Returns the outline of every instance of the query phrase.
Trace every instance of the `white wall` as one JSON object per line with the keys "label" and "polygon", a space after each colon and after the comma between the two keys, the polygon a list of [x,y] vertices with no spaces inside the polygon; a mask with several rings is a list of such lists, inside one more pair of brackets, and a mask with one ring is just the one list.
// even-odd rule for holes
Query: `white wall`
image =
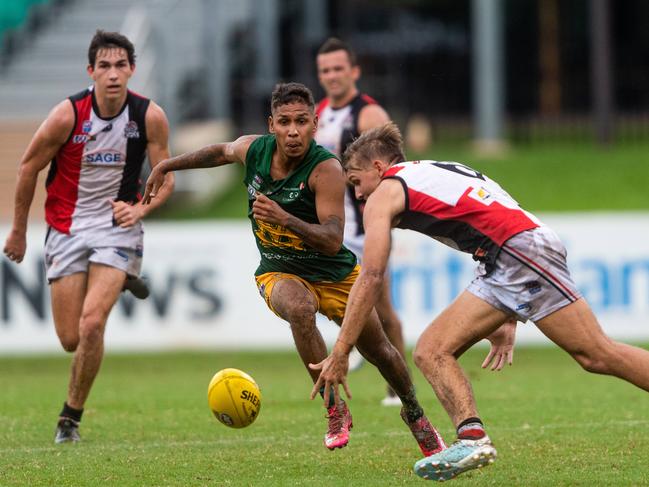
{"label": "white wall", "polygon": [[[150,223],[146,224],[144,273],[149,279],[153,294],[144,302],[124,294],[109,319],[106,336],[108,350],[180,348],[292,347],[292,340],[288,326],[268,310],[257,292],[252,278],[259,257],[247,222],[225,223]],[[612,214],[541,215],[542,219],[559,233],[568,248],[569,262],[575,281],[593,307],[607,333],[622,340],[649,340],[649,213],[644,213]],[[407,342],[413,344],[422,330],[472,279],[474,263],[468,255],[460,254],[416,233],[395,230],[392,265],[392,284],[396,308],[403,320]],[[53,327],[42,261],[42,245],[45,227],[31,227],[29,231],[28,252],[24,263],[17,265],[3,258],[0,264],[0,353],[60,350]],[[546,341],[533,324],[519,325],[518,343]],[[327,340],[333,341],[337,328],[334,324],[322,319],[318,323]],[[10,228],[0,227],[3,238]]]}

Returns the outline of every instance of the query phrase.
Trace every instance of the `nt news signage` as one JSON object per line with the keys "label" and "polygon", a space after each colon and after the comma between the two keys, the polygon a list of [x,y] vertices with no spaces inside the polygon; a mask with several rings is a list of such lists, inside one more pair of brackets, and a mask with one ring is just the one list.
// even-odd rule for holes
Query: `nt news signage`
{"label": "nt news signage", "polygon": [[[263,300],[258,296],[253,277],[257,261],[256,249],[247,224],[145,224],[145,238],[143,275],[149,282],[151,293],[147,300],[138,300],[128,293],[122,293],[107,323],[106,344],[114,349],[149,349],[195,347],[235,347],[242,342],[242,329],[246,324],[261,322],[265,312]],[[5,258],[0,259],[0,350],[12,351],[33,350],[57,350],[58,344],[52,322],[49,292],[43,261],[43,241],[46,228],[30,228],[27,254],[24,262],[18,265]],[[272,344],[276,337],[259,333],[259,342]]]}
{"label": "nt news signage", "polygon": [[[233,224],[147,224],[145,233],[144,274],[149,280],[151,296],[140,302],[127,293],[121,296],[109,320],[106,340],[119,348],[164,348],[184,346],[225,347],[240,346],[243,335],[247,346],[292,346],[290,332],[266,308],[255,287],[252,276],[259,260],[247,221]],[[542,219],[559,233],[567,248],[570,269],[579,288],[594,309],[607,333],[622,339],[649,340],[649,243],[649,214],[541,215]],[[415,233],[395,229],[391,267],[392,299],[402,320],[407,341],[412,344],[425,326],[460,293],[472,278],[475,265],[471,258]],[[43,228],[31,232],[26,260],[18,266],[4,258],[0,261],[0,350],[55,349],[57,344],[52,325],[49,296],[42,256]],[[519,327],[519,341],[540,339],[528,327]],[[324,336],[335,336],[336,328],[326,323]]]}

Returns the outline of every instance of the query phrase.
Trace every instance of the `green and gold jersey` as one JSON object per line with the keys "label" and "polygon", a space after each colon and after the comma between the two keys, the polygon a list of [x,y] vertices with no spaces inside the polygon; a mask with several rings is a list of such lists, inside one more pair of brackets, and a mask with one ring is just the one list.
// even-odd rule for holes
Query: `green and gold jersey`
{"label": "green and gold jersey", "polygon": [[249,206],[248,215],[261,257],[260,264],[254,275],[259,275],[269,272],[281,272],[293,274],[311,282],[327,281],[336,282],[345,278],[353,269],[356,264],[356,256],[343,245],[336,255],[328,256],[311,247],[303,241],[301,237],[284,227],[255,220],[252,215],[252,206],[256,193],[262,193],[279,204],[285,211],[310,224],[319,223],[316,211],[315,194],[309,189],[308,180],[314,168],[320,163],[335,156],[312,141],[302,163],[284,179],[276,180],[271,179],[270,171],[273,153],[276,147],[276,140],[273,134],[260,137],[251,143],[246,156],[246,172],[244,180],[248,192]]}

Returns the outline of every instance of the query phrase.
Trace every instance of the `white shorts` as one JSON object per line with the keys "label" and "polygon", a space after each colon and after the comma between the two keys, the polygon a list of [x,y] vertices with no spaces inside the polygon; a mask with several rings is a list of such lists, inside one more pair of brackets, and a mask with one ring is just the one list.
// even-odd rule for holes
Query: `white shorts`
{"label": "white shorts", "polygon": [[485,274],[484,266],[478,267],[477,276],[466,290],[497,308],[516,317],[521,321],[537,321],[581,298],[581,294],[577,289],[570,275],[566,262],[567,254],[566,249],[554,231],[544,225],[521,233],[514,236],[504,243],[493,269],[489,274]]}
{"label": "white shorts", "polygon": [[45,244],[45,263],[48,282],[64,276],[80,272],[88,272],[88,267],[90,262],[102,264],[122,270],[132,277],[140,275],[143,252],[143,226],[140,222],[132,227],[126,228],[116,227],[87,230],[79,233],[67,235],[49,226]]}

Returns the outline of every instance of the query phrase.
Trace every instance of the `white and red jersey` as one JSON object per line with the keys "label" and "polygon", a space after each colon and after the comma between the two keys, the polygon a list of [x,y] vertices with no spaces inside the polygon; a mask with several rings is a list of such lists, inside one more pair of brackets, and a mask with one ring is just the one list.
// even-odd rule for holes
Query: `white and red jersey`
{"label": "white and red jersey", "polygon": [[318,117],[318,129],[315,138],[317,143],[323,147],[341,158],[348,145],[361,134],[358,129],[358,121],[360,112],[362,108],[369,104],[376,104],[376,100],[365,94],[359,94],[346,105],[342,107],[336,108],[332,108],[327,98],[320,101],[316,108],[316,114]]}
{"label": "white and red jersey", "polygon": [[118,115],[109,119],[100,117],[92,87],[68,98],[74,106],[75,120],[74,127],[68,139],[52,160],[46,183],[47,195],[45,206],[46,222],[61,233],[73,234],[79,231],[95,228],[107,228],[115,225],[110,201],[138,202],[139,177],[147,146],[145,116],[150,100],[129,91],[124,106]]}
{"label": "white and red jersey", "polygon": [[[315,138],[316,142],[320,145],[341,158],[348,145],[360,135],[358,128],[358,121],[360,112],[365,105],[378,103],[367,94],[359,94],[345,106],[338,108],[332,108],[327,98],[323,99],[317,106],[316,111],[318,118],[318,127]],[[354,188],[349,186],[345,196],[345,215],[344,244],[360,258],[362,254],[364,235],[362,220],[362,203],[355,198]]]}
{"label": "white and red jersey", "polygon": [[489,265],[493,264],[504,242],[518,233],[541,226],[535,216],[523,210],[513,198],[494,181],[467,166],[454,162],[442,162],[426,160],[405,162],[393,165],[384,175],[384,179],[391,178],[399,180],[403,186],[406,198],[406,210],[401,215],[397,227],[414,230],[429,236],[453,248],[472,254],[474,259]]}

